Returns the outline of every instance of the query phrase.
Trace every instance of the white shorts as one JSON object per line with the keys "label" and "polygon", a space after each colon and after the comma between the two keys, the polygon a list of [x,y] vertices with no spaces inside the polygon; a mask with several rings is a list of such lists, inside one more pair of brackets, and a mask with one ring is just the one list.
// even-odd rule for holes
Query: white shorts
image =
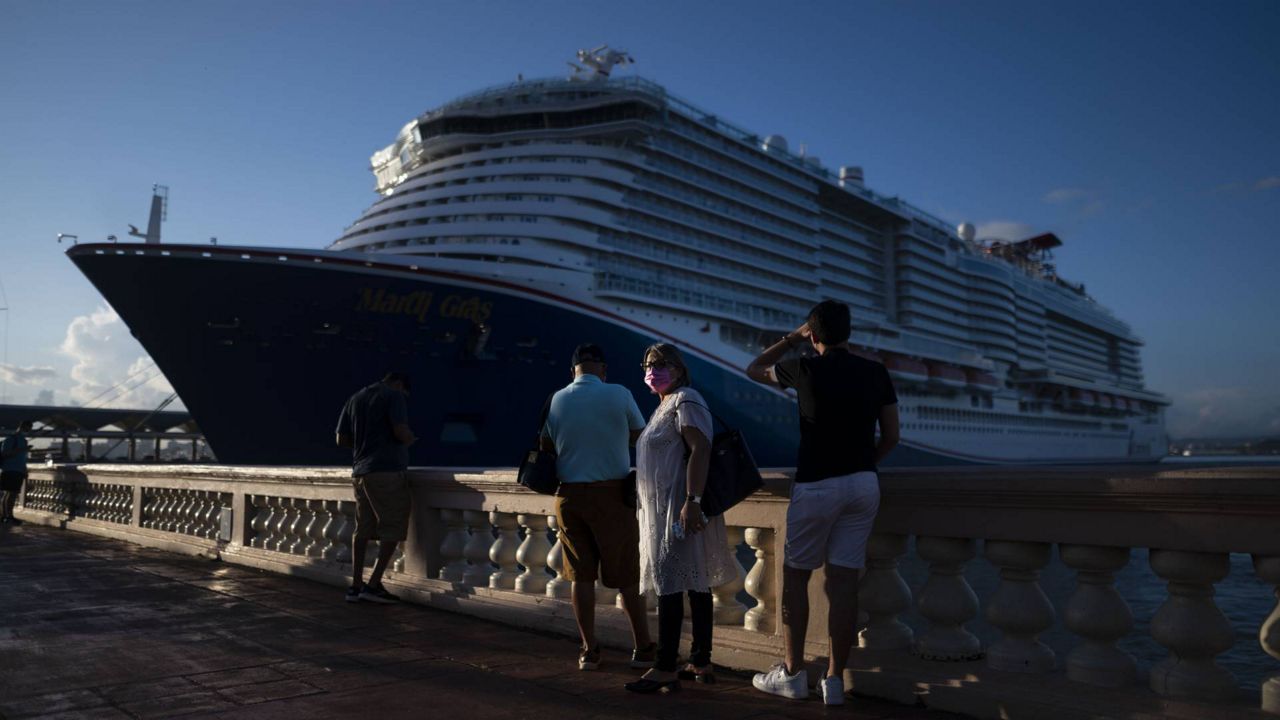
{"label": "white shorts", "polygon": [[820,568],[825,563],[854,569],[864,567],[867,543],[878,509],[880,498],[878,475],[874,472],[866,471],[807,483],[794,483],[787,515],[787,527],[784,558],[785,565],[796,569],[811,570]]}

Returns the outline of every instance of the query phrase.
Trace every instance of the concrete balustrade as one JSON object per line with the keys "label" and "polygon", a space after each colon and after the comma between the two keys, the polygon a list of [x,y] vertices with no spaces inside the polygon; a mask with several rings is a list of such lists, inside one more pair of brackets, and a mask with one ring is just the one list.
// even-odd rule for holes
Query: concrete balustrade
{"label": "concrete balustrade", "polygon": [[[1215,586],[1228,575],[1228,553],[1252,553],[1256,576],[1277,592],[1277,605],[1256,617],[1261,650],[1280,661],[1280,471],[1273,469],[1162,470],[1158,468],[1006,469],[887,471],[882,478],[882,510],[868,545],[866,573],[858,593],[867,618],[845,680],[852,690],[982,717],[1096,717],[1100,716],[1275,717],[1280,708],[1280,662],[1258,692],[1245,693],[1217,660],[1237,639],[1215,601]],[[101,466],[35,470],[19,510],[24,518],[184,552],[214,554],[227,561],[346,585],[355,512],[349,476],[344,469]],[[408,539],[395,556],[385,581],[409,600],[506,622],[575,634],[553,499],[518,488],[512,471],[469,472],[434,470],[411,472],[414,514]],[[733,581],[714,589],[717,663],[761,670],[781,656],[780,582],[789,480],[784,473],[768,473],[766,489],[726,513],[728,543],[746,562]],[[1150,549],[1150,567],[1165,585],[1163,605],[1148,618],[1151,638],[1169,653],[1145,671],[1118,646],[1134,633],[1134,614],[1115,583],[1136,548]],[[826,611],[820,570],[813,579],[808,654],[816,659],[825,651]],[[1076,579],[1056,616],[1039,578],[1055,561]],[[602,608],[597,619],[602,642],[630,647],[624,614]],[[979,597],[965,572],[978,567],[998,572],[998,586]],[[1074,642],[1058,658],[1042,638],[1057,627],[1070,633]],[[922,583],[912,588],[902,576],[905,563],[928,566]],[[615,604],[617,591],[600,589],[600,604]],[[986,648],[978,636],[995,638]]]}

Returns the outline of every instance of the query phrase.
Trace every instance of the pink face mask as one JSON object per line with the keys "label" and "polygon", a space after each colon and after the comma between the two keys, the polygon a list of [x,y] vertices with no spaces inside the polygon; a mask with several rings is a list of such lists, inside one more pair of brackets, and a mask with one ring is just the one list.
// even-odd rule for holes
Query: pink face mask
{"label": "pink face mask", "polygon": [[645,379],[646,385],[656,394],[665,394],[673,382],[669,368],[650,368],[646,370]]}

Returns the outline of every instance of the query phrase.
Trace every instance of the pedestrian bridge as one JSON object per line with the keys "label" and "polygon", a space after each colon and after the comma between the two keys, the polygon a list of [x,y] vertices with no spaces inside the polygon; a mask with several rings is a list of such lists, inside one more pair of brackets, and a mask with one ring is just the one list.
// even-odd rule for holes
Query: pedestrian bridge
{"label": "pedestrian bridge", "polygon": [[[1280,583],[1280,468],[994,468],[890,470],[882,476],[882,508],[869,548],[869,567],[859,592],[866,622],[845,683],[859,696],[988,718],[1079,718],[1110,717],[1265,718],[1280,715],[1280,680],[1266,677],[1280,666],[1280,612],[1272,599],[1232,606],[1230,619],[1220,609],[1214,588],[1241,578],[1270,594]],[[260,572],[345,587],[353,511],[348,473],[341,469],[88,465],[35,471],[25,491],[21,518],[166,550],[221,559],[229,583]],[[409,537],[386,580],[395,592],[420,605],[567,637],[575,636],[550,498],[527,492],[514,483],[514,471],[413,470],[414,519]],[[728,537],[744,564],[738,580],[716,589],[716,664],[748,671],[765,668],[780,656],[778,588],[789,476],[770,471],[767,488],[727,513]],[[627,648],[630,637],[621,613],[597,615],[605,646]],[[825,611],[815,573],[809,655],[823,653]],[[734,715],[807,712],[763,695]],[[558,641],[539,664],[572,669],[573,645]],[[338,593],[309,584],[314,597],[329,603]],[[600,602],[615,603],[613,594],[600,592]],[[1135,569],[1149,574],[1133,584]]]}

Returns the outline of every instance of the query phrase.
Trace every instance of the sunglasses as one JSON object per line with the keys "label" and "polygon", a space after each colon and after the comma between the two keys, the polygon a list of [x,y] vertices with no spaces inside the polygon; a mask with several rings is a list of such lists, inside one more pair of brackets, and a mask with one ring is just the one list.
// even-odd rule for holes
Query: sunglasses
{"label": "sunglasses", "polygon": [[664,360],[654,360],[654,361],[642,363],[642,369],[648,370],[653,369],[657,370],[666,369],[673,366]]}

